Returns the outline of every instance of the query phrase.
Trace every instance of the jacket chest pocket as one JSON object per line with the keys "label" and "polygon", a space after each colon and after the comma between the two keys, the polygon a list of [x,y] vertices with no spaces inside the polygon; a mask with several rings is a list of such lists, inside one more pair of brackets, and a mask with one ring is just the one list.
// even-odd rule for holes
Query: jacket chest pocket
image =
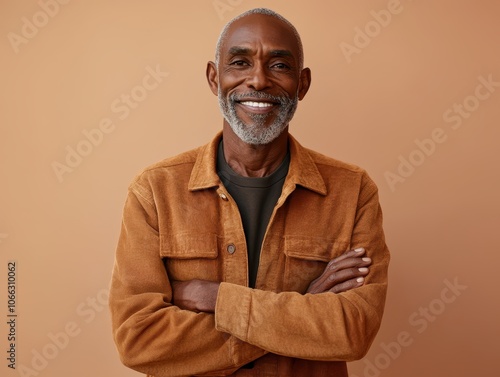
{"label": "jacket chest pocket", "polygon": [[297,236],[286,236],[284,245],[285,261],[285,265],[284,282],[283,287],[285,291],[295,291],[304,294],[312,281],[321,275],[329,261],[340,255],[347,250],[348,242],[340,242],[317,237]]}
{"label": "jacket chest pocket", "polygon": [[214,281],[219,281],[222,274],[222,268],[221,263],[218,258],[218,244],[216,235],[208,233],[182,233],[171,236],[160,236],[160,256],[162,257],[169,279],[182,281],[194,279],[200,279]]}

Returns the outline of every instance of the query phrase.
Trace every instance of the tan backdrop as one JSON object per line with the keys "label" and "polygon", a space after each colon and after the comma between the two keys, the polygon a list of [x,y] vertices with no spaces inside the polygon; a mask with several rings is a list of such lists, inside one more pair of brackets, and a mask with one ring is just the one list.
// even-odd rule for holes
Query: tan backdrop
{"label": "tan backdrop", "polygon": [[[366,359],[348,365],[353,377],[492,376],[497,374],[500,303],[497,278],[499,217],[500,55],[498,47],[500,3],[496,0],[388,1],[253,1],[231,0],[183,1],[70,1],[66,0],[14,1],[1,0],[0,13],[0,105],[0,191],[0,298],[2,355],[10,357],[10,343],[14,344],[16,371],[9,368],[10,361],[2,356],[1,376],[138,376],[120,364],[112,342],[106,300],[124,199],[129,181],[146,165],[207,142],[222,125],[217,102],[207,87],[204,75],[206,61],[212,59],[218,32],[229,19],[250,8],[267,5],[294,22],[303,37],[307,64],[313,71],[313,83],[290,128],[303,145],[366,168],[380,187],[388,243],[393,254],[388,302],[382,327]],[[9,316],[9,277],[16,280],[15,303]],[[8,271],[10,262],[15,261],[15,271]]]}

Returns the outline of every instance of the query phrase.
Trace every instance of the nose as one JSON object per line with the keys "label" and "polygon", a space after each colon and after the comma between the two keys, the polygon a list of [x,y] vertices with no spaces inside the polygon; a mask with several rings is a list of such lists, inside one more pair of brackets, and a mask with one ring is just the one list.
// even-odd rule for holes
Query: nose
{"label": "nose", "polygon": [[261,64],[255,64],[252,68],[247,79],[247,86],[252,89],[257,91],[261,91],[267,89],[271,86],[271,82],[268,76],[268,72],[265,66]]}

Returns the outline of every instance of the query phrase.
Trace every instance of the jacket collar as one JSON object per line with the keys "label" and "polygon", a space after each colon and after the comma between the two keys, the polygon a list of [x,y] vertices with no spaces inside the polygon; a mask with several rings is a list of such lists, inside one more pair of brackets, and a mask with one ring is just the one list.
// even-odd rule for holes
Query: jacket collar
{"label": "jacket collar", "polygon": [[[290,185],[299,185],[322,195],[326,195],[327,191],[324,181],[313,159],[308,150],[301,145],[293,136],[289,135],[290,161],[289,171],[285,183],[286,186]],[[191,191],[206,189],[219,186],[221,182],[218,176],[216,168],[217,152],[219,143],[222,137],[222,132],[221,130],[210,143],[200,148],[190,178],[188,189]]]}

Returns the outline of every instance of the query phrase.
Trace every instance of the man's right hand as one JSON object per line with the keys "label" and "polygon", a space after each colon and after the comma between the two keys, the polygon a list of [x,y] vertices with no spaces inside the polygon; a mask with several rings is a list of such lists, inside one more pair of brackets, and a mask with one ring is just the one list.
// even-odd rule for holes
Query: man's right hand
{"label": "man's right hand", "polygon": [[325,292],[341,293],[360,286],[364,285],[364,278],[369,272],[368,266],[371,264],[371,259],[363,256],[365,253],[365,248],[358,248],[346,252],[340,256],[330,261],[322,274],[310,284],[306,293],[315,294]]}

